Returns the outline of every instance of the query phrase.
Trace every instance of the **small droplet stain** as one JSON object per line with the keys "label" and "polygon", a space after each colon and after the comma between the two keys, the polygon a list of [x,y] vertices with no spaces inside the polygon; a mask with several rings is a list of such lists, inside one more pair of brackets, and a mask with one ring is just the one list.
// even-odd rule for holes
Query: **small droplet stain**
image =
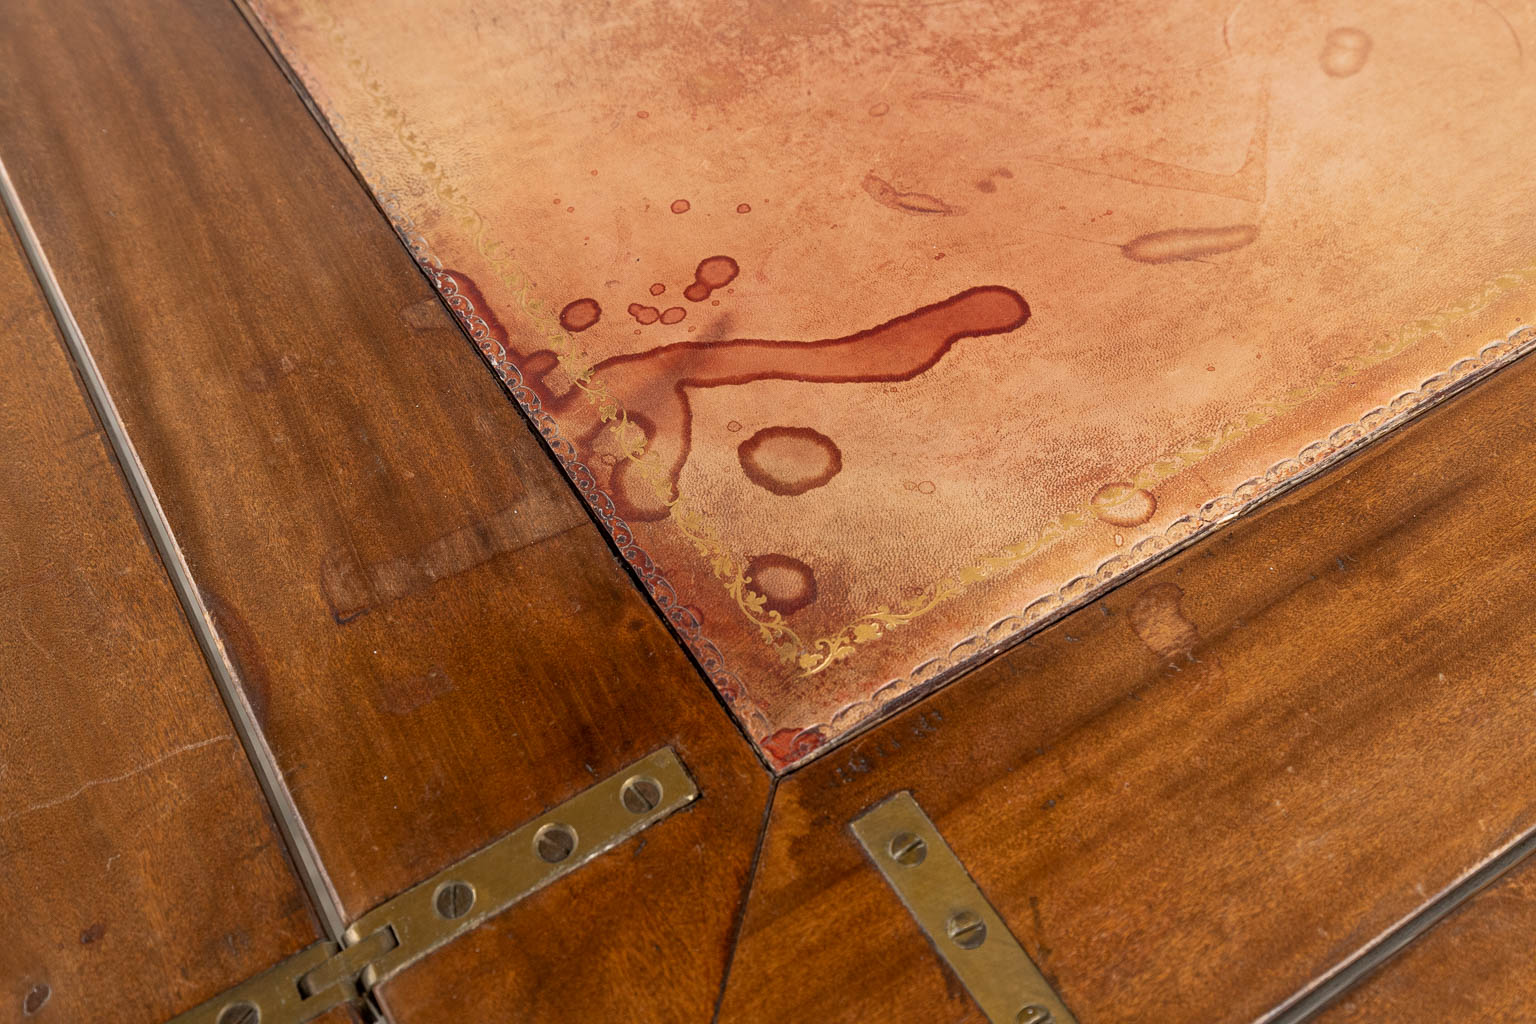
{"label": "small droplet stain", "polygon": [[733,419],[726,424],[726,429],[731,432],[737,432],[744,428],[740,422]]}
{"label": "small droplet stain", "polygon": [[1372,40],[1368,34],[1357,28],[1348,27],[1335,29],[1329,32],[1320,59],[1321,67],[1330,77],[1341,78],[1350,77],[1364,68],[1372,48]]}
{"label": "small droplet stain", "polygon": [[648,111],[641,110],[635,115],[640,119],[646,119],[650,116]]}
{"label": "small droplet stain", "polygon": [[718,306],[721,304],[721,300],[715,299],[711,301],[712,306]]}
{"label": "small droplet stain", "polygon": [[649,325],[655,323],[660,317],[660,311],[655,308],[632,302],[626,310],[640,325]]}
{"label": "small droplet stain", "polygon": [[989,179],[982,179],[975,183],[976,190],[986,193],[996,193],[996,184]]}
{"label": "small droplet stain", "polygon": [[736,212],[739,214],[746,214],[751,212],[751,206],[746,203],[741,203],[736,208]]}
{"label": "small droplet stain", "polygon": [[925,480],[918,483],[916,489],[918,492],[925,495],[934,493],[936,489],[935,484],[931,481]]}
{"label": "small droplet stain", "polygon": [[557,206],[561,204],[561,198],[557,197],[553,199],[553,205],[557,205]]}
{"label": "small droplet stain", "polygon": [[1092,496],[1091,503],[1094,514],[1101,520],[1113,526],[1124,527],[1138,526],[1150,520],[1157,507],[1156,499],[1151,493],[1130,483],[1117,482],[1104,485]]}
{"label": "small droplet stain", "polygon": [[673,202],[670,207],[671,211],[675,214],[682,214],[688,212],[691,207],[689,201],[685,199],[678,199]]}
{"label": "small droplet stain", "polygon": [[660,321],[662,324],[669,325],[677,323],[683,320],[686,316],[686,310],[682,307],[671,307],[660,313]]}
{"label": "small droplet stain", "polygon": [[945,259],[945,253],[940,252],[940,253],[935,254],[934,258],[936,261]]}
{"label": "small droplet stain", "polygon": [[875,117],[884,116],[889,110],[889,104],[884,102],[880,102],[873,105],[869,108],[869,115]]}
{"label": "small droplet stain", "polygon": [[657,282],[652,284],[649,289],[650,294],[653,296],[658,296],[664,293],[666,289],[666,287],[664,283]]}
{"label": "small droplet stain", "polygon": [[574,213],[574,206],[569,206],[565,209],[567,213]]}
{"label": "small droplet stain", "polygon": [[594,169],[590,172],[592,176],[597,176],[598,174],[598,169]]}
{"label": "small droplet stain", "polygon": [[1213,364],[1209,364],[1205,366],[1205,370],[1209,372],[1213,372],[1217,369]]}

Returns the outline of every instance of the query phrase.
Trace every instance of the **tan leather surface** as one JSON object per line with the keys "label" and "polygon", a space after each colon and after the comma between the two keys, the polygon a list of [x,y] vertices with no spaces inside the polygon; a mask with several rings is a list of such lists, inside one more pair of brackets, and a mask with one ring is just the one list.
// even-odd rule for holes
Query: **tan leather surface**
{"label": "tan leather surface", "polygon": [[801,759],[895,700],[1003,643],[1529,344],[1536,276],[1536,86],[1525,44],[1536,39],[1532,1],[1279,4],[1198,0],[1097,3],[539,3],[263,0],[259,12],[391,216],[767,756],[779,766]]}

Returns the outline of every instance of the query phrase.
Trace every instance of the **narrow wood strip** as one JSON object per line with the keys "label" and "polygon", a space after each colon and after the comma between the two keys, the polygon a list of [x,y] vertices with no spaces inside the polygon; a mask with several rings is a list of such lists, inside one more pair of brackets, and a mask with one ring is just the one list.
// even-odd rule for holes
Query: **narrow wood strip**
{"label": "narrow wood strip", "polygon": [[317,939],[318,924],[262,800],[262,794],[153,548],[143,530],[101,422],[96,420],[16,238],[0,216],[0,348],[7,368],[0,378],[0,899],[6,915],[6,940],[0,944],[0,1020],[159,1022]]}
{"label": "narrow wood strip", "polygon": [[1532,949],[1536,944],[1536,862],[1527,861],[1467,901],[1313,1018],[1318,1024],[1435,1024],[1445,1021],[1523,1024],[1536,1020],[1536,973],[1531,970]]}
{"label": "narrow wood strip", "polygon": [[209,614],[192,580],[184,558],[99,369],[40,244],[4,163],[0,160],[0,198],[54,318],[106,440],[120,468],[146,532],[164,568],[213,679],[298,874],[329,938],[338,940],[344,928],[339,904],[250,706],[234,678],[232,667],[215,637]]}

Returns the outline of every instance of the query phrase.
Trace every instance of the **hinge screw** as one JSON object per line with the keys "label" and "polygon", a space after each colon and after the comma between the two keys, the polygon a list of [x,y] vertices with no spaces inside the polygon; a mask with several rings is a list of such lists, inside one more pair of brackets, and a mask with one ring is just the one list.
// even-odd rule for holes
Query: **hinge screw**
{"label": "hinge screw", "polygon": [[950,916],[946,924],[946,931],[950,939],[960,948],[968,950],[977,948],[985,941],[987,928],[979,915],[969,910],[962,910]]}
{"label": "hinge screw", "polygon": [[626,809],[635,814],[643,814],[652,810],[660,804],[662,795],[661,786],[656,780],[641,776],[637,776],[626,781],[621,790],[621,802]]}
{"label": "hinge screw", "polygon": [[926,842],[920,837],[910,832],[902,832],[892,837],[888,845],[888,850],[892,859],[905,866],[911,867],[922,863],[926,855]]}
{"label": "hinge screw", "polygon": [[547,863],[558,863],[568,858],[575,848],[576,838],[574,831],[568,826],[560,823],[550,823],[539,829],[535,837],[534,846],[539,857]]}
{"label": "hinge screw", "polygon": [[227,1007],[222,1011],[217,1019],[217,1024],[258,1024],[260,1017],[260,1011],[256,1006],[248,1002],[240,1002]]}
{"label": "hinge screw", "polygon": [[435,900],[435,908],[438,914],[445,919],[452,920],[464,916],[471,908],[475,901],[475,894],[472,886],[460,881],[446,883],[438,890]]}
{"label": "hinge screw", "polygon": [[1021,1009],[1015,1019],[1016,1024],[1053,1024],[1053,1015],[1046,1007],[1036,1004],[1031,1004]]}

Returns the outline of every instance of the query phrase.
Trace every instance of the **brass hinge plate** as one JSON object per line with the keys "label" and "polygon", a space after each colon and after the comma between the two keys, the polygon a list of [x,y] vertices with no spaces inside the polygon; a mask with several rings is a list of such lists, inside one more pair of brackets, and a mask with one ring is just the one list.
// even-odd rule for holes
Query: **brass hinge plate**
{"label": "brass hinge plate", "polygon": [[342,944],[327,941],[313,945],[266,972],[173,1019],[171,1024],[303,1024],[341,1004],[361,1000],[364,994],[424,956],[698,798],[699,790],[674,752],[665,747],[601,781],[479,851],[363,915],[345,931]]}
{"label": "brass hinge plate", "polygon": [[850,827],[879,872],[891,886],[930,941],[993,1024],[1076,1024],[1075,1019],[910,793],[903,790],[851,821]]}

